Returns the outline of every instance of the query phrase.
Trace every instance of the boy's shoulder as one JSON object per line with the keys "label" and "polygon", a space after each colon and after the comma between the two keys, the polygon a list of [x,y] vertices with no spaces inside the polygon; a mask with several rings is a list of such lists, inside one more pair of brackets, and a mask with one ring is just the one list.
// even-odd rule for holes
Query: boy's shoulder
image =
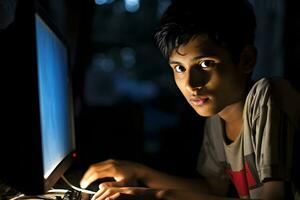
{"label": "boy's shoulder", "polygon": [[[283,103],[287,101],[287,100],[294,101],[299,103],[300,101],[300,94],[289,82],[289,81],[281,77],[264,77],[255,82],[249,92],[247,96],[247,98],[253,98],[251,99],[257,98],[261,99],[262,96],[276,100],[276,103]],[[280,102],[280,101],[284,101],[284,102]]]}
{"label": "boy's shoulder", "polygon": [[254,111],[263,107],[268,106],[272,106],[281,110],[295,123],[300,125],[300,94],[289,82],[289,81],[281,77],[265,77],[255,82],[255,83],[252,87],[247,96],[246,103],[249,108]]}

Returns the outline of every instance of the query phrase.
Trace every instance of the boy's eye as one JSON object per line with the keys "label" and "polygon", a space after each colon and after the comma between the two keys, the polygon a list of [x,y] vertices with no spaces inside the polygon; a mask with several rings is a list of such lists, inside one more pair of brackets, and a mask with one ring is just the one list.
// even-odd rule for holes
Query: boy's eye
{"label": "boy's eye", "polygon": [[214,61],[210,60],[204,60],[206,61],[202,61],[200,64],[200,65],[202,68],[206,68],[211,67],[214,63]]}
{"label": "boy's eye", "polygon": [[185,67],[184,67],[181,65],[176,65],[174,68],[176,72],[181,73],[186,71]]}

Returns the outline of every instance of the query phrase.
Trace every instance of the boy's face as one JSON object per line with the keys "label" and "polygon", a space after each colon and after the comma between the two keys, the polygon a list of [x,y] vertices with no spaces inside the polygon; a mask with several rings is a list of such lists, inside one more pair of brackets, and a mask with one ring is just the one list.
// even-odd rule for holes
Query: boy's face
{"label": "boy's face", "polygon": [[215,44],[212,40],[205,36],[198,36],[190,41],[189,43],[172,52],[169,61],[174,73],[174,77],[177,85],[189,103],[200,116],[212,116],[222,111],[228,105],[239,102],[244,98],[246,85],[246,80],[247,74],[243,72],[241,64],[234,64],[229,53],[226,49]]}

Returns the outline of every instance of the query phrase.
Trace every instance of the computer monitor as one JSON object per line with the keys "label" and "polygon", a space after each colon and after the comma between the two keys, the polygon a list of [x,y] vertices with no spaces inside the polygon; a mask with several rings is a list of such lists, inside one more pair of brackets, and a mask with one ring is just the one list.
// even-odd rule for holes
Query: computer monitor
{"label": "computer monitor", "polygon": [[71,83],[69,65],[69,52],[66,44],[55,30],[46,20],[42,18],[40,14],[36,13],[35,15],[37,55],[38,77],[40,114],[42,143],[44,180],[46,180],[45,185],[45,189],[50,188],[57,180],[67,168],[70,163],[67,156],[74,156],[75,147],[75,143],[73,121]]}
{"label": "computer monitor", "polygon": [[[19,29],[20,35],[24,39],[18,38],[14,59],[20,59],[20,67],[14,66],[13,67],[20,70],[16,76],[17,78],[11,86],[12,93],[17,92],[22,95],[17,103],[15,99],[17,95],[13,95],[12,102],[6,102],[11,108],[12,113],[7,113],[7,122],[10,126],[6,133],[2,132],[5,136],[0,138],[5,139],[1,142],[6,144],[4,148],[2,147],[0,152],[4,159],[1,163],[0,179],[21,192],[28,195],[43,194],[52,187],[68,168],[71,164],[75,153],[75,142],[72,93],[71,74],[69,58],[69,48],[62,34],[59,32],[57,27],[40,5],[33,1],[32,8],[28,10],[21,21],[24,27]],[[24,26],[25,21],[28,26]],[[15,65],[17,62],[12,61]]]}

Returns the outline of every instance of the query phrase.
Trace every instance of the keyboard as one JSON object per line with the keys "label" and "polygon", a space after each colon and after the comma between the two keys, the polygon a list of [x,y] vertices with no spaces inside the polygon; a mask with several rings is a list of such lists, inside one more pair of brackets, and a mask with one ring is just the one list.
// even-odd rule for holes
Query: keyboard
{"label": "keyboard", "polygon": [[65,200],[89,200],[91,199],[93,195],[91,194],[89,194],[75,190],[69,190],[69,191],[65,193],[62,199]]}

